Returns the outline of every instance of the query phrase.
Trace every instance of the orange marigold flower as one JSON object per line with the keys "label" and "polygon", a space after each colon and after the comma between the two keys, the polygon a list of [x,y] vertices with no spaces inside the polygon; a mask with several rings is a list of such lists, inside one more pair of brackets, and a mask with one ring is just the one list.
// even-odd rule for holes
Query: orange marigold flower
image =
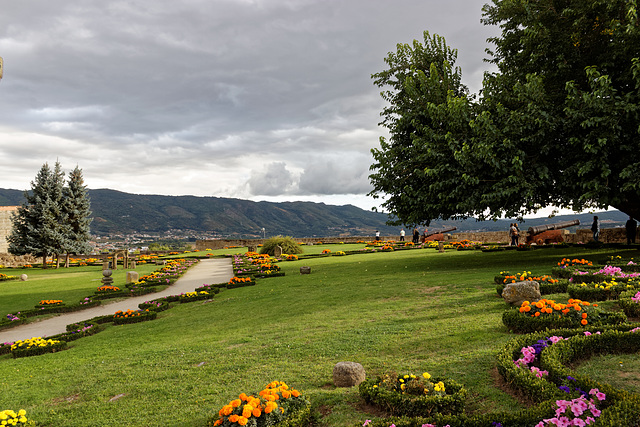
{"label": "orange marigold flower", "polygon": [[236,423],[240,417],[238,415],[234,414],[230,416],[229,419],[230,422]]}
{"label": "orange marigold flower", "polygon": [[291,393],[287,390],[283,390],[282,393],[283,398],[287,399],[291,397]]}
{"label": "orange marigold flower", "polygon": [[239,407],[242,403],[243,402],[239,399],[235,399],[230,402],[230,405],[234,408],[235,408]]}
{"label": "orange marigold flower", "polygon": [[239,397],[242,401],[247,401],[248,399],[248,397],[244,392],[240,394]]}
{"label": "orange marigold flower", "polygon": [[301,393],[297,390],[293,389],[292,388],[291,393],[294,397],[298,397],[300,394]]}
{"label": "orange marigold flower", "polygon": [[582,319],[586,319],[587,317],[587,313],[582,313],[581,315]]}
{"label": "orange marigold flower", "polygon": [[529,306],[527,306],[524,308],[525,312],[529,312],[531,309],[531,307]]}
{"label": "orange marigold flower", "polygon": [[222,424],[223,423],[223,419],[219,419],[214,423],[214,427],[216,427]]}
{"label": "orange marigold flower", "polygon": [[248,421],[248,419],[246,417],[242,416],[241,418],[240,416],[237,422],[239,425],[243,426],[247,425]]}
{"label": "orange marigold flower", "polygon": [[576,311],[580,311],[582,310],[581,306],[576,304],[575,306],[574,304],[574,308]]}
{"label": "orange marigold flower", "polygon": [[519,310],[520,314],[521,313],[525,312],[525,307],[520,307]]}
{"label": "orange marigold flower", "polygon": [[539,317],[540,316],[540,312],[536,312],[534,315],[535,317]]}
{"label": "orange marigold flower", "polygon": [[245,405],[242,412],[242,417],[249,418],[251,417],[252,413],[252,412],[254,408],[249,405]]}
{"label": "orange marigold flower", "polygon": [[581,322],[582,325],[587,325],[588,323],[589,322],[585,319],[582,319]]}
{"label": "orange marigold flower", "polygon": [[260,408],[254,408],[252,412],[252,415],[257,418],[259,418],[260,417],[262,412]]}

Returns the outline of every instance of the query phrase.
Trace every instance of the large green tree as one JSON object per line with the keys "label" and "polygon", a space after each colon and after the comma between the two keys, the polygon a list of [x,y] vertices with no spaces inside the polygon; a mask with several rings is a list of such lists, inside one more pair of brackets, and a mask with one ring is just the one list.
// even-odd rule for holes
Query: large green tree
{"label": "large green tree", "polygon": [[25,203],[19,206],[12,218],[13,225],[11,234],[8,238],[9,246],[9,252],[16,255],[31,254],[43,257],[43,268],[47,267],[46,261],[49,255],[62,253],[66,244],[65,229],[65,215],[62,209],[64,179],[64,175],[57,161],[55,167],[52,171],[47,163],[42,166],[31,185],[31,191],[24,191]]}
{"label": "large green tree", "polygon": [[398,45],[398,51],[387,56],[388,70],[373,75],[375,84],[386,89],[382,94],[390,104],[382,113],[382,125],[389,129],[390,139],[381,138],[381,148],[373,150],[372,195],[385,197],[383,205],[403,223],[418,223],[443,218],[521,216],[547,206],[576,209],[613,207],[640,219],[640,61],[640,29],[634,0],[495,0],[483,8],[484,24],[501,26],[501,35],[490,40],[495,46],[488,59],[499,71],[486,75],[478,101],[467,96],[462,85],[459,70],[452,68],[455,57],[442,39],[425,33],[424,44]]}

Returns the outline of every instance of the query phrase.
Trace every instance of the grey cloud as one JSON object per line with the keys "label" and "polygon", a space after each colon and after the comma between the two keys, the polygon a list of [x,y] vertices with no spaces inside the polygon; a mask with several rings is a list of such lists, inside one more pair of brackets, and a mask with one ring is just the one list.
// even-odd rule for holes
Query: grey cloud
{"label": "grey cloud", "polygon": [[[21,165],[21,181],[16,180],[16,170],[0,167],[0,181],[24,189],[37,171],[32,158],[82,167],[86,182],[141,193],[221,195],[261,195],[362,194],[368,192],[369,151],[385,131],[377,126],[383,103],[369,76],[385,68],[383,58],[399,44],[422,38],[423,30],[442,35],[452,47],[459,48],[464,81],[475,91],[480,87],[486,38],[498,31],[480,25],[481,4],[473,0],[396,0],[184,0],[129,0],[65,2],[33,1],[5,2],[0,19],[0,56],[4,57],[5,71],[0,90],[0,153],[6,164]],[[24,147],[34,147],[33,157]],[[328,170],[334,179],[324,179]]]}

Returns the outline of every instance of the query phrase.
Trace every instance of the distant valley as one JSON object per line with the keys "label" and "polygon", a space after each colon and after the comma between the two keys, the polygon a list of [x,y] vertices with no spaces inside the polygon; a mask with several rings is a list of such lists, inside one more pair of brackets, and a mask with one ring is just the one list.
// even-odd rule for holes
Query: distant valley
{"label": "distant valley", "polygon": [[[310,237],[372,236],[378,229],[384,237],[399,235],[400,227],[385,225],[388,217],[385,213],[367,211],[351,205],[338,206],[309,202],[258,202],[230,198],[187,196],[139,195],[107,189],[89,190],[93,220],[91,227],[92,234],[103,235],[142,233],[156,234],[174,231],[176,235],[227,238],[260,238],[264,236],[285,235],[303,238]],[[513,220],[484,221],[468,220],[433,221],[428,229],[437,229],[445,227],[457,227],[457,231],[506,231]],[[593,215],[581,214],[543,218],[527,219],[520,227],[523,231],[532,226],[576,219],[581,221],[581,228],[589,228]],[[598,213],[603,228],[624,226],[627,216],[618,210]],[[24,201],[22,190],[0,189],[0,206],[21,205]]]}

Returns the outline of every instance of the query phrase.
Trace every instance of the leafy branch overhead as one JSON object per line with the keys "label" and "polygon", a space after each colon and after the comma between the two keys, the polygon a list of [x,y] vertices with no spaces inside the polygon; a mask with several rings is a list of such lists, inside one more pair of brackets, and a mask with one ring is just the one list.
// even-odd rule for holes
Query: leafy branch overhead
{"label": "leafy branch overhead", "polygon": [[570,0],[559,5],[551,0],[517,2],[495,0],[483,7],[483,22],[487,25],[498,25],[503,33],[488,40],[494,45],[488,61],[497,67],[497,72],[485,73],[482,89],[476,100],[462,83],[461,69],[455,66],[457,51],[447,45],[442,37],[425,32],[423,41],[400,45],[384,59],[389,69],[373,75],[374,84],[384,90],[380,94],[388,103],[381,113],[383,126],[389,130],[389,138],[380,138],[380,147],[372,150],[374,162],[370,179],[374,189],[370,194],[384,199],[383,207],[398,218],[396,223],[417,224],[439,219],[476,217],[482,219],[522,216],[548,206],[579,210],[611,206],[640,219],[640,113],[640,67],[638,47],[640,40],[638,18],[632,3],[624,0]]}

